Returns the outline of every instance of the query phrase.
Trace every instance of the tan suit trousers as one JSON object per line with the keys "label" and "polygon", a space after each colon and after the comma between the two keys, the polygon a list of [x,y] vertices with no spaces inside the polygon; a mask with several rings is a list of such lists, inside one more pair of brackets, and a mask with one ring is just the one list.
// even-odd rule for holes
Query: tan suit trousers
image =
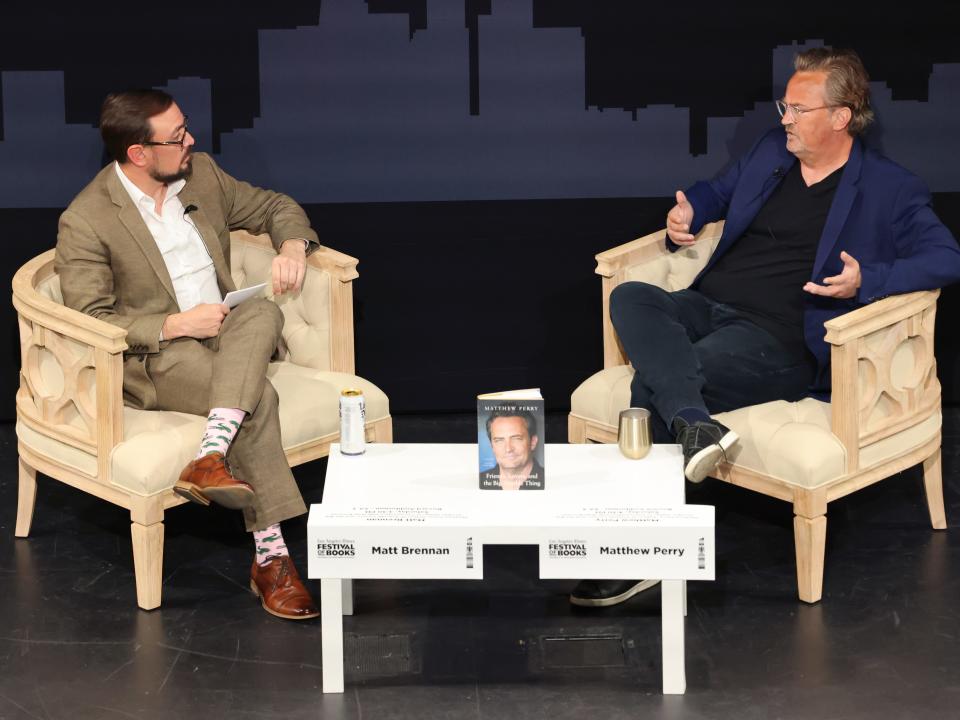
{"label": "tan suit trousers", "polygon": [[228,452],[227,458],[234,476],[249,483],[256,490],[256,501],[244,511],[247,531],[259,530],[307,511],[288,464],[282,447],[278,409],[278,395],[266,376],[266,371],[277,346],[283,324],[283,315],[274,303],[259,298],[240,303],[226,316],[218,336],[203,340],[180,338],[162,344],[160,352],[145,356],[146,372],[156,390],[156,409],[178,411],[206,416],[212,407],[242,408],[247,414]]}

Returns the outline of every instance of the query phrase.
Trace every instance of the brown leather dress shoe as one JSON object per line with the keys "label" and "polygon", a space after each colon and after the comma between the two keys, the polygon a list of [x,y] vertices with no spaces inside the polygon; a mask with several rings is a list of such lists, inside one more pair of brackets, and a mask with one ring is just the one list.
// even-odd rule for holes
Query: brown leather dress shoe
{"label": "brown leather dress shoe", "polygon": [[271,559],[261,566],[255,559],[251,571],[251,588],[256,595],[260,597],[263,608],[270,614],[285,619],[300,620],[318,617],[319,612],[308,591],[300,579],[290,557],[284,556]]}
{"label": "brown leather dress shoe", "polygon": [[223,453],[215,452],[194,460],[185,467],[173,489],[178,494],[194,502],[204,505],[209,505],[211,501],[228,508],[239,509],[249,507],[255,500],[255,491],[249,484],[233,477],[227,469]]}

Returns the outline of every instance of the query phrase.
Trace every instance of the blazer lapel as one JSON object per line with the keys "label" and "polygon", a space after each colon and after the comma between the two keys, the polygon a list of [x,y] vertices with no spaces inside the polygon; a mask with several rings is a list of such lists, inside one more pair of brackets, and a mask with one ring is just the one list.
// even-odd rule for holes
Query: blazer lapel
{"label": "blazer lapel", "polygon": [[826,261],[830,256],[838,241],[840,233],[848,217],[854,202],[859,193],[857,186],[862,164],[862,146],[859,140],[855,140],[832,202],[817,249],[812,275],[813,282],[822,282],[821,274]]}
{"label": "blazer lapel", "polygon": [[117,177],[112,166],[108,166],[107,184],[112,201],[120,207],[118,218],[139,245],[149,264],[176,305],[177,299],[169,273],[160,251],[154,239],[142,218],[139,211]]}
{"label": "blazer lapel", "polygon": [[182,203],[185,208],[192,205],[195,209],[191,211],[190,216],[200,235],[213,262],[220,286],[225,293],[235,289],[231,274],[216,231],[204,211],[197,197],[192,191],[188,182],[181,191],[179,196]]}

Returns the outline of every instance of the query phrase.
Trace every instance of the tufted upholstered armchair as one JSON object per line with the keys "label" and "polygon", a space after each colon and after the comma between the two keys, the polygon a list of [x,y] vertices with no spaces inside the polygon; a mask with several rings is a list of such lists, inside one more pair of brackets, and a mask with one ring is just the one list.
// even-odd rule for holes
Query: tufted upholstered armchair
{"label": "tufted upholstered armchair", "polygon": [[[921,462],[931,526],[940,530],[946,527],[941,474],[941,403],[933,347],[937,291],[925,291],[886,298],[826,322],[825,340],[831,344],[832,394],[830,403],[807,398],[795,403],[777,401],[718,414],[715,418],[738,433],[742,440],[718,470],[716,478],[793,504],[795,544],[799,598],[814,603],[822,597],[827,504]],[[723,222],[704,226],[696,244],[672,254],[664,248],[663,230],[597,255],[597,274],[602,275],[604,369],[587,379],[573,392],[568,425],[570,442],[616,442],[619,411],[629,406],[633,369],[628,365],[609,317],[609,295],[620,282],[640,280],[672,291],[687,287],[707,262],[722,233]]]}
{"label": "tufted upholstered armchair", "polygon": [[[122,404],[122,356],[126,347],[125,330],[63,306],[53,249],[26,263],[13,278],[14,304],[18,313],[21,347],[20,387],[16,397],[19,462],[19,494],[15,535],[28,536],[36,500],[36,471],[130,510],[138,606],[150,610],[160,605],[165,511],[185,501],[170,490],[183,466],[193,458],[204,429],[205,418],[180,412],[136,410]],[[371,442],[391,442],[392,424],[387,396],[376,386],[354,374],[352,282],[357,276],[355,259],[325,247],[310,255],[302,292],[276,299],[286,317],[281,347],[267,374],[279,394],[282,441],[291,466],[327,455],[331,444],[339,440],[339,392],[346,387],[361,387],[366,398],[366,437]],[[256,236],[240,231],[231,233],[232,275],[238,288],[268,280],[274,251],[267,235]]]}

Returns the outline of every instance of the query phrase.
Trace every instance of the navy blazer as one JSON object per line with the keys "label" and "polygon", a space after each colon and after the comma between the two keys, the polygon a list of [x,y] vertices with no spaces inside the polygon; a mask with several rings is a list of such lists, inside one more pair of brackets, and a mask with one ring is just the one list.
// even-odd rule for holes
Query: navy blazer
{"label": "navy blazer", "polygon": [[[888,295],[942,287],[960,280],[960,250],[953,236],[932,211],[930,192],[920,178],[855,140],[835,193],[817,249],[810,280],[819,284],[842,271],[841,251],[845,251],[859,262],[863,281],[856,297],[842,300],[804,293],[804,334],[806,345],[815,356],[817,369],[809,394],[828,400],[830,389],[830,348],[823,338],[825,321]],[[786,149],[786,136],[782,127],[765,134],[748,153],[710,180],[696,183],[685,192],[695,211],[690,233],[695,234],[707,223],[725,219],[725,228],[715,251],[691,287],[695,288],[701,278],[745,231],[797,158]],[[678,248],[668,238],[667,243],[672,251]]]}

